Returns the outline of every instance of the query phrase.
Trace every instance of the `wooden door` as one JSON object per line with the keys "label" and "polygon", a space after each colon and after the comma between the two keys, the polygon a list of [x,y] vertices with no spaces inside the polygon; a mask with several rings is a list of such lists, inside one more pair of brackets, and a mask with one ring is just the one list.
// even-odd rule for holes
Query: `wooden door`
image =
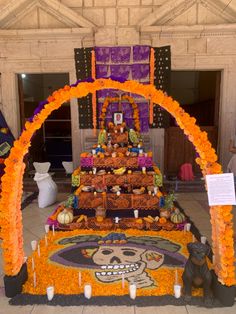
{"label": "wooden door", "polygon": [[[195,160],[197,155],[195,148],[191,142],[189,141],[187,137],[179,127],[170,127],[165,130],[165,150],[164,173],[168,176],[177,176],[181,165],[185,163],[191,163],[193,167],[193,171],[195,175],[199,175],[200,177],[201,172],[200,167],[196,164]],[[217,149],[217,127],[213,126],[200,127],[202,131],[206,131],[208,134],[208,138],[214,148]]]}

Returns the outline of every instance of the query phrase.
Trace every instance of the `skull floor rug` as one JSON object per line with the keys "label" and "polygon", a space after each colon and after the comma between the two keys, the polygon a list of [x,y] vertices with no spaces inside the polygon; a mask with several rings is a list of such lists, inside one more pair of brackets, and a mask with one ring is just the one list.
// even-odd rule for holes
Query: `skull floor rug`
{"label": "skull floor rug", "polygon": [[[23,288],[23,293],[11,300],[11,304],[35,304],[47,303],[46,290],[49,285],[54,287],[55,295],[53,304],[68,305],[68,301],[72,304],[88,304],[88,300],[84,299],[84,286],[89,283],[92,288],[92,294],[93,304],[110,305],[109,296],[114,304],[125,304],[136,301],[145,306],[149,297],[150,305],[154,302],[150,297],[159,296],[155,300],[161,304],[183,304],[183,300],[173,298],[173,287],[176,282],[182,285],[182,274],[188,257],[187,244],[193,240],[192,232],[182,231],[146,231],[130,229],[128,230],[104,231],[82,230],[50,232],[39,243],[38,247],[28,259],[27,263],[28,269],[28,279]],[[137,288],[137,299],[132,301],[129,297],[129,287],[133,282]],[[193,305],[202,293],[201,289],[196,289],[193,293]]]}

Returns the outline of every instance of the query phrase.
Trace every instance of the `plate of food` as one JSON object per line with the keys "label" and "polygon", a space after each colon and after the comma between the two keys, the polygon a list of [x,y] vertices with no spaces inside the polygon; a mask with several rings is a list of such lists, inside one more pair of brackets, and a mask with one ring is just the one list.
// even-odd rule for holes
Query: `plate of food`
{"label": "plate of food", "polygon": [[102,175],[106,174],[106,172],[103,168],[101,171],[100,169],[97,173],[97,175]]}
{"label": "plate of food", "polygon": [[114,185],[111,189],[111,192],[116,193],[122,189],[117,185],[115,187]]}
{"label": "plate of food", "polygon": [[145,188],[143,187],[139,188],[141,189],[133,189],[133,193],[137,195],[143,194],[145,192]]}
{"label": "plate of food", "polygon": [[154,192],[154,186],[148,186],[147,189],[149,191]]}
{"label": "plate of food", "polygon": [[94,189],[93,188],[92,186],[84,186],[82,189],[82,191],[86,192],[90,192]]}

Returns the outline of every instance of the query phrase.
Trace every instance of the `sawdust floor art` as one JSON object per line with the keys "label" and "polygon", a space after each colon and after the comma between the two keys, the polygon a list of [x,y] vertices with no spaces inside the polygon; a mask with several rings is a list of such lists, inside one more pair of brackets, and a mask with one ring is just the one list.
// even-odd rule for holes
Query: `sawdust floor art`
{"label": "sawdust floor art", "polygon": [[[137,287],[137,296],[154,296],[173,295],[173,286],[177,279],[178,283],[182,285],[182,275],[186,261],[188,257],[187,243],[192,242],[193,236],[191,232],[179,231],[144,231],[129,229],[130,230],[104,231],[80,230],[55,232],[54,236],[51,230],[47,236],[47,241],[44,237],[39,243],[40,251],[36,249],[28,259],[28,271],[29,277],[23,288],[23,293],[34,295],[45,295],[47,286],[54,286],[56,294],[72,295],[73,294],[83,294],[84,285],[88,283],[92,285],[92,296],[121,296],[129,294],[129,283],[135,283]],[[195,296],[203,294],[200,288],[193,292]]]}

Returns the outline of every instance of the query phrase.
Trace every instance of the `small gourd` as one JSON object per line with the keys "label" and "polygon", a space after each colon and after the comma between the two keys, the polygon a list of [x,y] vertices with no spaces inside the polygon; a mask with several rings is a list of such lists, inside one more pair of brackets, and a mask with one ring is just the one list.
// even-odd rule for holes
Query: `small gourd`
{"label": "small gourd", "polygon": [[57,221],[61,224],[68,224],[72,222],[74,217],[73,218],[73,213],[70,211],[66,209],[63,210],[63,211],[59,213],[57,217]]}
{"label": "small gourd", "polygon": [[186,219],[184,214],[180,212],[180,211],[177,207],[171,215],[170,220],[174,223],[176,224],[184,222],[185,220]]}

